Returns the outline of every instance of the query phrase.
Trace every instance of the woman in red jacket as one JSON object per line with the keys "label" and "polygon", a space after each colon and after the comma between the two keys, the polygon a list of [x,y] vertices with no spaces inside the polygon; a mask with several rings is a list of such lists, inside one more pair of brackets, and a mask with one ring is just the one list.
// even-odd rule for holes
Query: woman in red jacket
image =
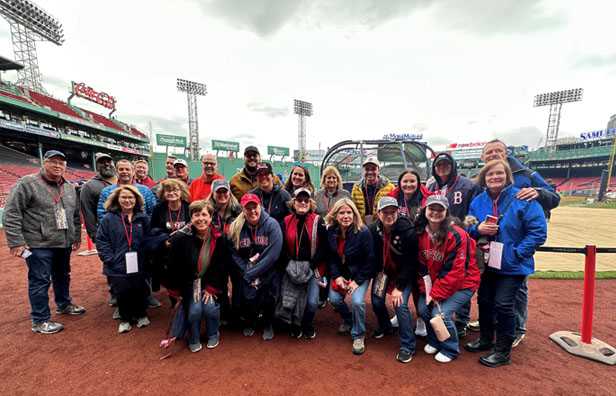
{"label": "woman in red jacket", "polygon": [[458,335],[454,324],[451,319],[452,314],[462,305],[468,302],[479,286],[480,276],[474,257],[475,242],[462,227],[458,226],[448,211],[448,199],[438,194],[426,198],[426,205],[421,211],[416,222],[416,229],[418,233],[420,285],[421,294],[418,305],[419,313],[426,323],[441,311],[444,315],[443,320],[450,335],[445,341],[439,341],[431,325],[427,325],[428,339],[424,351],[429,354],[436,354],[435,360],[444,363],[448,363],[459,355]]}

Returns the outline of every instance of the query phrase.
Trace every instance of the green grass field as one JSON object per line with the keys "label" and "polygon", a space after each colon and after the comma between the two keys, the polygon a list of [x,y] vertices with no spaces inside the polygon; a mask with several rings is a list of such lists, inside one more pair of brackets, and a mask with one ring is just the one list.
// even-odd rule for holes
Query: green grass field
{"label": "green grass field", "polygon": [[[534,274],[530,275],[530,278],[537,279],[584,279],[584,271],[538,271]],[[599,271],[595,273],[595,279],[612,279],[616,278],[616,271]]]}
{"label": "green grass field", "polygon": [[616,200],[608,200],[604,202],[589,204],[586,203],[586,197],[562,197],[559,206],[568,206],[588,208],[616,209]]}

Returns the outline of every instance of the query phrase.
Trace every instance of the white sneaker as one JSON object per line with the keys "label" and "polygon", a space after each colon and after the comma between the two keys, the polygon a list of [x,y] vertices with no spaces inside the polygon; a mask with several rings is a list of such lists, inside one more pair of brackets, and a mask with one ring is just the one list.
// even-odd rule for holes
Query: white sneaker
{"label": "white sneaker", "polygon": [[426,344],[424,348],[424,352],[431,355],[435,354],[439,351],[438,349],[434,347],[429,344]]}
{"label": "white sneaker", "polygon": [[435,360],[442,363],[448,363],[452,361],[453,359],[449,357],[448,357],[440,352],[439,353],[435,355]]}
{"label": "white sneaker", "polygon": [[427,335],[427,331],[425,323],[422,318],[418,317],[416,322],[416,326],[415,335],[419,336],[420,337],[426,337]]}
{"label": "white sneaker", "polygon": [[395,328],[399,327],[399,325],[397,315],[396,315],[390,319],[391,326]]}
{"label": "white sneaker", "polygon": [[137,326],[138,328],[142,328],[147,326],[151,323],[150,322],[147,316],[145,316],[143,317],[138,319],[137,322]]}
{"label": "white sneaker", "polygon": [[121,322],[118,328],[118,332],[121,333],[125,333],[131,330],[131,326],[129,322]]}

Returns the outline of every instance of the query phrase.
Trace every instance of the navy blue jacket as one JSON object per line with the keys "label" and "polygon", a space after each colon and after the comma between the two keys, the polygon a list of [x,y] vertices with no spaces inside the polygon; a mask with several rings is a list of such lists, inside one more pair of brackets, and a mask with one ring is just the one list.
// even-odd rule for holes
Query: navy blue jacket
{"label": "navy blue jacket", "polygon": [[274,182],[272,190],[267,193],[262,191],[260,187],[251,190],[248,192],[259,196],[264,211],[266,212],[280,224],[283,222],[285,217],[291,214],[290,210],[286,204],[286,203],[292,199],[291,195],[277,183]]}
{"label": "navy blue jacket", "polygon": [[[249,284],[259,277],[260,290],[269,290],[274,297],[277,293],[277,282],[278,278],[275,265],[280,255],[283,243],[281,228],[274,218],[270,217],[263,209],[258,223],[256,238],[253,240],[253,229],[246,221],[240,233],[240,246],[238,250],[232,245],[231,252],[236,272],[242,280],[242,289],[249,298],[253,298],[257,292]],[[259,257],[251,268],[249,268],[249,259],[257,253],[259,253]]]}
{"label": "navy blue jacket", "polygon": [[560,195],[549,185],[545,181],[537,172],[530,169],[518,162],[515,158],[508,156],[507,161],[512,171],[514,178],[514,187],[521,189],[528,187],[534,188],[539,194],[538,198],[536,199],[545,211],[551,210],[557,207],[560,201]]}
{"label": "navy blue jacket", "polygon": [[344,260],[338,255],[338,245],[337,241],[340,237],[340,231],[337,226],[328,228],[328,241],[330,252],[328,256],[328,261],[331,279],[334,280],[340,276],[349,281],[354,281],[359,285],[370,280],[374,272],[374,256],[373,239],[371,231],[363,224],[361,230],[356,233],[349,230],[343,250],[343,256]]}
{"label": "navy blue jacket", "polygon": [[[520,190],[509,184],[501,193],[497,201],[498,216],[503,215],[496,237],[489,237],[489,240],[496,240],[503,243],[503,253],[500,270],[489,267],[486,270],[509,275],[526,275],[534,273],[534,260],[533,256],[537,247],[545,243],[547,235],[547,227],[543,210],[540,204],[535,200],[529,202],[514,198]],[[486,215],[494,216],[493,207],[493,200],[487,190],[472,201],[469,214],[477,218],[479,222],[485,221]],[[469,233],[473,238],[478,239],[481,235],[477,230],[476,224],[468,229]],[[511,205],[503,212],[506,206],[511,200]]]}
{"label": "navy blue jacket", "polygon": [[[129,250],[128,242],[126,232],[130,237],[132,228],[131,251],[136,251],[138,254],[138,273],[141,274],[146,271],[146,253],[142,250],[142,245],[149,230],[149,219],[145,213],[141,211],[133,214],[132,219],[132,225],[125,216],[123,224],[121,211],[109,211],[102,219],[97,230],[96,241],[96,247],[100,258],[103,263],[103,274],[107,276],[129,276],[134,274],[127,275],[125,255]],[[126,224],[126,229],[125,231],[124,224]]]}
{"label": "navy blue jacket", "polygon": [[[446,190],[445,194],[449,203],[449,211],[451,215],[457,217],[462,221],[468,213],[472,200],[478,195],[482,193],[483,189],[478,185],[472,182],[469,178],[458,175],[456,162],[450,154],[446,153],[440,153],[433,159],[432,171],[432,175],[436,181],[427,186],[428,190],[434,193],[439,193],[446,185]],[[435,169],[435,165],[438,158],[443,156],[447,157],[452,164],[452,169],[446,180],[440,180],[440,177],[436,175]]]}

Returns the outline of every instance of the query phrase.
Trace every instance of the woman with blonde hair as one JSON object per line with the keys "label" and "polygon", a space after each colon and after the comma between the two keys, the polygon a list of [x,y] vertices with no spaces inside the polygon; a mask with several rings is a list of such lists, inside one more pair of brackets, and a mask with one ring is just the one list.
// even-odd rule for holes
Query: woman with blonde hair
{"label": "woman with blonde hair", "polygon": [[[365,333],[365,298],[374,269],[374,262],[373,239],[369,230],[363,223],[358,210],[352,200],[347,198],[342,198],[336,202],[325,220],[328,226],[328,234],[329,254],[328,263],[332,280],[329,296],[330,300],[343,320],[342,324],[338,330],[338,335],[346,335],[351,333],[353,344],[352,350],[354,354],[362,354],[365,349],[364,341]],[[350,295],[351,309],[345,302],[346,295]]]}
{"label": "woman with blonde hair", "polygon": [[351,194],[347,191],[343,189],[342,179],[338,170],[333,166],[327,166],[323,172],[320,183],[321,187],[315,194],[316,209],[315,212],[324,218],[327,215],[337,201],[342,198],[351,198]]}
{"label": "woman with blonde hair", "polygon": [[282,233],[278,222],[263,210],[258,196],[248,192],[241,198],[242,213],[234,220],[229,229],[228,238],[231,242],[231,254],[233,259],[235,275],[239,280],[237,286],[238,308],[245,321],[244,328],[244,335],[248,337],[253,335],[257,320],[261,316],[263,328],[263,336],[264,340],[270,340],[274,337],[273,324],[275,304],[275,299],[278,293],[279,279],[275,265],[278,260],[282,246]]}
{"label": "woman with blonde hair", "polygon": [[[186,184],[182,181],[178,179],[166,179],[160,182],[156,194],[159,201],[153,208],[150,226],[153,229],[159,229],[163,234],[171,235],[191,222],[189,211],[190,198]],[[152,289],[157,292],[161,285],[168,287],[166,276],[166,270],[168,262],[168,250],[167,252],[168,241],[163,241],[157,248],[152,255]],[[169,293],[172,306],[175,305],[177,294],[172,291]]]}
{"label": "woman with blonde hair", "polygon": [[140,252],[142,244],[149,230],[150,218],[143,212],[144,201],[137,188],[131,185],[123,185],[117,187],[105,202],[104,207],[107,212],[101,221],[97,233],[97,248],[98,254],[103,263],[103,274],[107,276],[116,295],[121,322],[118,329],[119,334],[131,331],[131,320],[137,317],[137,328],[148,326],[150,322],[146,314],[147,300],[149,293],[149,287],[146,282],[146,265],[145,254]]}
{"label": "woman with blonde hair", "polygon": [[211,186],[212,190],[211,194],[205,200],[213,207],[212,218],[212,222],[221,232],[226,233],[229,229],[231,223],[241,214],[242,210],[241,205],[232,193],[229,182],[226,179],[222,178],[213,181]]}

